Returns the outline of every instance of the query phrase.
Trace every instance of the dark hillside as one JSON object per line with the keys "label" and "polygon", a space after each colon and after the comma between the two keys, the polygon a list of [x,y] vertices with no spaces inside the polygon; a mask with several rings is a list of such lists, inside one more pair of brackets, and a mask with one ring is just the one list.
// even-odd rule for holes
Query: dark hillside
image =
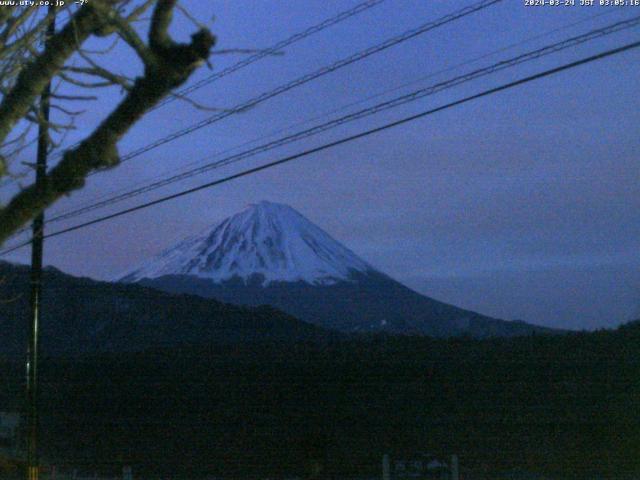
{"label": "dark hillside", "polygon": [[[419,338],[376,336],[357,340],[290,344],[261,343],[163,350],[124,355],[105,355],[77,360],[44,360],[43,419],[48,457],[77,464],[101,464],[105,470],[129,462],[139,471],[176,474],[181,471],[188,479],[199,474],[305,474],[320,463],[327,475],[378,474],[381,454],[404,455],[413,452],[458,453],[463,468],[492,479],[500,472],[519,470],[559,475],[551,478],[586,478],[597,473],[616,480],[626,473],[640,474],[640,323],[633,323],[615,331],[488,340]],[[4,379],[6,386],[19,382],[18,367],[14,379]]]}
{"label": "dark hillside", "polygon": [[[306,340],[322,341],[333,334],[315,326],[300,321],[271,307],[240,307],[185,294],[171,294],[136,285],[117,284],[70,276],[49,267],[44,274],[43,300],[41,326],[41,349],[45,355],[70,355],[103,352],[127,352],[138,351],[153,347],[202,344],[250,343],[255,341],[280,340],[288,342]],[[27,267],[0,262],[0,355],[15,357],[23,353],[26,343],[26,321],[28,309],[29,271]]]}

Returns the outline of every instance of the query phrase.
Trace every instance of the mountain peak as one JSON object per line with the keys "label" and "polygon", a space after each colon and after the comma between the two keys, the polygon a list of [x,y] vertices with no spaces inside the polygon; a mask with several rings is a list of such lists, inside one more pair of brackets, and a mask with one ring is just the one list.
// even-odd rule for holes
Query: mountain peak
{"label": "mountain peak", "polygon": [[247,208],[252,209],[267,209],[276,210],[280,209],[284,210],[295,211],[293,208],[288,205],[269,201],[265,200],[261,200],[260,202],[256,203],[250,203]]}
{"label": "mountain peak", "polygon": [[352,279],[354,273],[373,271],[372,267],[290,206],[266,201],[249,205],[240,212],[207,229],[203,234],[189,238],[170,248],[124,277],[124,281],[136,281],[146,278],[156,278],[167,275],[189,275],[221,282],[239,278],[247,282],[259,279],[265,285],[274,282],[294,282],[301,281],[315,285],[325,285]]}

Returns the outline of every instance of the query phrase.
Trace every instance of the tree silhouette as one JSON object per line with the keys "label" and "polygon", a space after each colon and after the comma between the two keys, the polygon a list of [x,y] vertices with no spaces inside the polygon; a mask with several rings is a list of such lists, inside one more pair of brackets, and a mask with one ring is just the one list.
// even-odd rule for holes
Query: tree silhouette
{"label": "tree silhouette", "polygon": [[[34,7],[0,6],[0,180],[11,178],[9,164],[28,143],[30,128],[45,122],[38,107],[40,95],[51,81],[76,88],[93,89],[104,87],[118,87],[122,92],[120,101],[89,134],[76,144],[62,152],[60,161],[47,173],[42,186],[31,185],[20,189],[5,205],[0,206],[0,244],[39,213],[62,197],[83,186],[88,175],[97,170],[112,168],[119,164],[118,143],[137,121],[174,89],[184,83],[194,71],[208,59],[216,38],[203,26],[192,34],[189,43],[175,42],[168,32],[174,11],[180,7],[175,0],[89,0],[82,2],[67,2],[55,11]],[[139,76],[131,78],[100,65],[100,56],[114,55],[113,46],[101,51],[89,50],[85,45],[90,39],[112,37],[116,42],[123,41],[132,49],[143,68]],[[47,122],[52,133],[48,141],[51,148],[57,146],[80,113],[68,107],[73,102],[87,102],[97,97],[90,95],[63,95],[54,90],[51,96],[52,106],[64,115],[65,123]],[[61,27],[44,41],[46,28],[55,13]],[[140,33],[139,23],[146,27],[146,39]],[[152,15],[147,19],[142,18],[149,11]]]}

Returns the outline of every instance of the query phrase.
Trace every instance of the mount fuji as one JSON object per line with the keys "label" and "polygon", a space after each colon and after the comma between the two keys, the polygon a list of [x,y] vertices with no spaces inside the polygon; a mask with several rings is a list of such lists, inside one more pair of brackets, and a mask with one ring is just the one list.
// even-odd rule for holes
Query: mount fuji
{"label": "mount fuji", "polygon": [[189,238],[166,250],[122,277],[121,282],[136,283],[173,293],[188,293],[246,306],[270,305],[309,323],[344,332],[387,332],[397,334],[439,336],[469,335],[477,337],[524,335],[548,330],[524,322],[499,320],[443,303],[417,293],[376,269],[289,206],[264,201],[252,205],[196,236]]}
{"label": "mount fuji", "polygon": [[264,286],[279,282],[305,282],[311,285],[328,285],[350,280],[353,273],[375,271],[372,267],[289,206],[262,201],[229,218],[202,234],[188,239],[169,249],[125,277],[124,281],[138,281],[145,278],[156,278],[168,275],[188,275],[218,283],[239,279],[247,283],[258,283]]}

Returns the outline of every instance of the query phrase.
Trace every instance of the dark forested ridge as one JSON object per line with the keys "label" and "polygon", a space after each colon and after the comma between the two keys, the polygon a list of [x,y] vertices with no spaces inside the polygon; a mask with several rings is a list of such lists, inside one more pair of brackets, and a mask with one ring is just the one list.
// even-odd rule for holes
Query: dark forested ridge
{"label": "dark forested ridge", "polygon": [[[314,465],[323,465],[325,475],[378,474],[381,455],[386,452],[399,456],[420,452],[459,454],[464,471],[491,477],[497,472],[521,470],[559,475],[553,478],[584,478],[594,473],[617,479],[627,472],[640,473],[640,323],[633,323],[613,331],[487,340],[376,336],[324,342],[264,343],[158,350],[120,355],[107,354],[75,360],[45,359],[42,363],[42,417],[46,456],[60,462],[102,464],[104,469],[131,462],[138,471],[193,474],[307,474]],[[3,403],[17,402],[22,369],[15,365],[0,365]]]}
{"label": "dark forested ridge", "polygon": [[[475,337],[524,335],[552,331],[520,322],[508,322],[488,318],[428,299],[391,280],[374,276],[363,282],[321,287],[299,284],[261,288],[245,286],[237,291],[227,284],[223,290],[228,292],[242,292],[242,298],[231,295],[221,295],[217,300],[199,292],[168,292],[142,285],[103,282],[72,276],[49,267],[44,274],[41,332],[41,349],[44,354],[60,356],[104,352],[126,352],[141,351],[151,348],[203,344],[241,344],[269,339],[287,342],[320,341],[354,335],[357,325],[362,326],[365,318],[377,325],[388,321],[393,333],[412,333],[420,335],[443,336],[468,334]],[[25,315],[28,311],[29,271],[27,267],[0,261],[0,355],[21,355],[26,345]],[[456,329],[451,326],[463,316],[465,324]],[[333,319],[329,324],[321,319]]]}
{"label": "dark forested ridge", "polygon": [[[43,299],[40,332],[42,353],[50,355],[73,355],[100,352],[133,352],[161,346],[176,346],[182,344],[235,343],[248,343],[270,339],[290,342],[313,339],[318,340],[336,335],[320,328],[300,321],[271,307],[265,306],[250,308],[231,305],[191,295],[172,294],[136,285],[117,284],[70,276],[52,268],[46,268],[44,275]],[[26,314],[29,310],[29,267],[0,262],[0,355],[21,356],[26,344]]]}
{"label": "dark forested ridge", "polygon": [[186,275],[170,275],[152,279],[141,279],[139,284],[163,291],[196,295],[234,304],[247,306],[270,305],[301,320],[324,328],[347,333],[376,332],[410,335],[425,335],[435,337],[461,336],[468,335],[476,338],[520,336],[535,333],[561,333],[561,331],[530,324],[522,321],[506,321],[459,308],[422,295],[383,274],[373,271],[366,274],[353,273],[350,281],[343,281],[325,285],[313,285],[306,282],[273,282],[263,286],[261,276],[257,275],[249,283],[237,278],[221,283]]}

